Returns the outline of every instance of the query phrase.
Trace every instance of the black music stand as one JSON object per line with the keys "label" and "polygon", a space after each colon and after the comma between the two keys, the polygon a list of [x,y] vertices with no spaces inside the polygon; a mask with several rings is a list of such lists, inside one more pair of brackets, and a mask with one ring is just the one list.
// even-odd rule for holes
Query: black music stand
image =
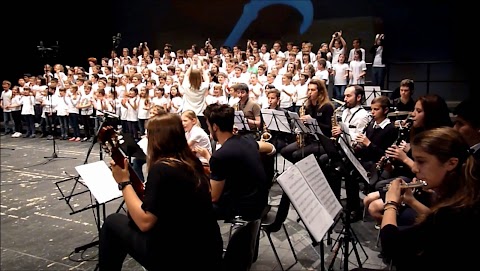
{"label": "black music stand", "polygon": [[[268,131],[275,131],[279,133],[283,132],[288,134],[292,133],[290,123],[288,118],[286,112],[278,110],[272,109],[262,109],[261,112],[262,118]],[[275,171],[274,177],[274,181],[279,174],[277,162],[277,155],[275,155],[275,159],[274,166],[275,164],[274,173]]]}
{"label": "black music stand", "polygon": [[[55,183],[58,189],[62,196],[59,200],[64,200],[71,210],[70,215],[76,214],[90,209],[94,209],[95,222],[97,227],[98,232],[100,232],[101,226],[101,221],[106,219],[106,214],[105,203],[100,203],[93,197],[91,192],[87,185],[82,181],[80,179],[81,175],[77,175],[57,182]],[[83,207],[79,209],[74,209],[71,203],[74,199],[78,198],[85,193],[90,193],[90,204]],[[98,134],[102,128],[107,124],[103,120],[100,124],[97,131],[95,131],[94,137],[88,150],[83,164],[87,164],[89,157],[94,146],[97,142],[98,138]],[[78,253],[94,246],[98,245],[99,241],[98,240],[75,248],[74,252]],[[62,189],[61,184],[67,183],[73,181],[74,183],[71,189]],[[101,145],[100,148],[100,160],[103,160],[103,153]]]}
{"label": "black music stand", "polygon": [[[343,258],[344,270],[348,270],[348,258],[351,252],[349,247],[352,243],[352,249],[355,255],[359,267],[361,268],[363,263],[368,260],[368,256],[365,250],[361,244],[355,232],[351,226],[350,210],[348,210],[348,204],[343,209],[343,211],[334,225],[341,219],[343,226],[339,236],[332,247],[333,254],[331,263],[330,264],[328,270],[333,270],[333,265],[341,247],[342,248],[343,254]],[[343,137],[339,137],[337,146],[340,148],[339,152],[341,152],[346,159],[343,159],[344,162],[340,169],[345,180],[345,182],[356,182],[359,175],[368,182],[368,176],[365,175],[365,170],[351,151],[347,141]],[[357,246],[358,244],[366,257],[364,262],[361,261]],[[330,236],[327,242],[331,243]]]}
{"label": "black music stand", "polygon": [[[309,129],[300,118],[298,114],[294,112],[289,112],[289,115],[293,122],[293,130],[292,132],[294,133],[306,135],[306,134],[310,134],[310,130]],[[304,146],[299,147],[302,149],[302,158],[304,158],[305,157],[304,152]]]}
{"label": "black music stand", "polygon": [[250,131],[250,126],[249,128],[248,122],[244,115],[243,111],[235,111],[234,114],[234,124],[237,128],[239,133],[240,131],[245,132]]}

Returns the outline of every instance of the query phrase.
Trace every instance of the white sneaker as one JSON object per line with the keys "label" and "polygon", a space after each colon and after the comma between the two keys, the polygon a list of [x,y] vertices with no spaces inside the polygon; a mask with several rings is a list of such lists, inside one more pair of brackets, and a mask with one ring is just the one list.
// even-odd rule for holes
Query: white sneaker
{"label": "white sneaker", "polygon": [[18,138],[22,136],[22,133],[18,132],[16,132],[10,137],[14,138]]}

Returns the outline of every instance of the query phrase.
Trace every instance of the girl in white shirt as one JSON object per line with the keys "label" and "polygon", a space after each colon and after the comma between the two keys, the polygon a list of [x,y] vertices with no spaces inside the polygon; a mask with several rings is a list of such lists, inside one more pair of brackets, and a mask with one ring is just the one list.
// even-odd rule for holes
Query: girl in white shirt
{"label": "girl in white shirt", "polygon": [[[193,151],[197,146],[202,148],[206,148],[211,155],[212,151],[210,139],[208,135],[201,127],[197,117],[193,110],[187,110],[182,113],[181,117],[184,129],[185,129],[185,134],[188,144]],[[204,162],[209,162],[207,161],[201,161]],[[197,155],[197,157],[201,157]]]}
{"label": "girl in white shirt", "polygon": [[170,113],[177,113],[181,112],[181,107],[183,103],[183,99],[180,94],[178,89],[178,85],[173,85],[170,90]]}
{"label": "girl in white shirt", "polygon": [[129,131],[135,140],[139,140],[138,127],[139,129],[138,120],[138,109],[140,100],[138,96],[138,90],[136,87],[132,87],[129,91],[129,99],[125,101],[125,102],[121,105],[127,109],[126,115],[126,119]]}
{"label": "girl in white shirt", "polygon": [[11,137],[16,138],[21,136],[22,135],[22,131],[21,108],[21,101],[22,95],[20,94],[20,90],[18,86],[14,86],[12,89],[12,94],[10,102],[10,104],[6,106],[5,111],[9,109],[14,122],[15,128],[15,133],[13,133]]}
{"label": "girl in white shirt", "polygon": [[139,96],[140,98],[138,112],[138,117],[140,132],[141,136],[145,134],[145,123],[146,121],[149,117],[149,112],[151,105],[150,99],[148,93],[147,95],[147,91],[146,87],[143,87],[140,91]]}

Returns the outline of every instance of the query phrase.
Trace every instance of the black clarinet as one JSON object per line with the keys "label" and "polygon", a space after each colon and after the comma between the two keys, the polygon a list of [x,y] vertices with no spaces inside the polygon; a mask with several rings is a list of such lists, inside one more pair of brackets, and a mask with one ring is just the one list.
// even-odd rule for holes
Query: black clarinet
{"label": "black clarinet", "polygon": [[[399,130],[397,139],[396,139],[394,145],[399,146],[402,141],[407,140],[407,139],[409,135],[410,127],[412,126],[413,122],[412,118],[407,118],[406,123],[405,125],[400,127]],[[379,162],[375,168],[379,171],[384,168],[387,164],[391,163],[391,158],[386,154]]]}

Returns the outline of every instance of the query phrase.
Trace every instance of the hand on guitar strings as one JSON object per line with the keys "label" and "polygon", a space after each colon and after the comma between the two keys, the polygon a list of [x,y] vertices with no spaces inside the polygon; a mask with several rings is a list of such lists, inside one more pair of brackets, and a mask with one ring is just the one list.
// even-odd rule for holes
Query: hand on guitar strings
{"label": "hand on guitar strings", "polygon": [[116,182],[119,183],[129,181],[130,177],[129,170],[128,171],[129,163],[127,158],[125,158],[123,167],[123,169],[121,165],[116,164],[114,160],[113,159],[110,163],[112,171],[112,174]]}

